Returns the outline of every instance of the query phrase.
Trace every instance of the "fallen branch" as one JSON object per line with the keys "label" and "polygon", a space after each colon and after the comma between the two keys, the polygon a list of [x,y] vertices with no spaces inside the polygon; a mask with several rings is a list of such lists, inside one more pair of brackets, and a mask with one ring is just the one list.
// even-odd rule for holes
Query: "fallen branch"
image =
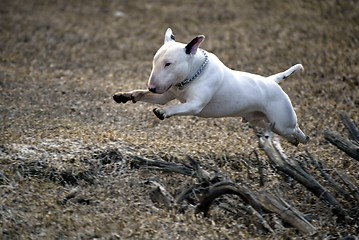
{"label": "fallen branch", "polygon": [[[151,169],[180,173],[185,175],[196,176],[199,182],[191,186],[180,193],[175,197],[168,192],[163,185],[155,181],[146,181],[146,183],[152,185],[152,190],[150,193],[150,197],[153,202],[163,206],[168,210],[176,208],[183,213],[190,205],[195,206],[195,213],[203,212],[204,216],[208,216],[209,211],[216,199],[224,195],[237,195],[246,204],[244,208],[248,213],[257,219],[254,223],[256,226],[257,230],[274,233],[274,231],[269,223],[265,220],[263,210],[277,214],[281,219],[305,234],[313,235],[316,231],[315,227],[310,224],[303,216],[302,214],[279,197],[275,197],[266,192],[264,193],[256,193],[244,186],[236,184],[224,174],[216,173],[211,174],[206,171],[192,158],[188,157],[191,167],[184,165],[152,160],[140,157],[134,157],[132,164]],[[218,206],[230,212],[235,213],[236,209],[227,204],[222,205],[220,203]],[[181,204],[185,199],[188,204]]]}
{"label": "fallen branch", "polygon": [[263,230],[265,229],[272,233],[274,233],[274,230],[272,228],[259,212],[255,210],[252,206],[248,205],[247,208],[248,213],[249,213],[255,216],[259,221],[259,223],[257,223],[257,229],[259,226]]}
{"label": "fallen branch", "polygon": [[271,212],[278,214],[282,220],[288,223],[303,233],[308,234],[312,236],[316,233],[316,228],[306,220],[302,214],[296,209],[292,207],[283,199],[278,196],[275,197],[266,192],[260,192],[262,193],[256,194],[256,196],[260,203],[262,207]]}
{"label": "fallen branch", "polygon": [[172,209],[174,201],[174,199],[172,195],[160,184],[158,182],[152,181],[147,181],[146,184],[150,184],[153,186],[153,190],[150,193],[150,197],[152,201],[156,203],[163,204],[168,210]]}
{"label": "fallen branch", "polygon": [[349,133],[349,135],[352,140],[347,139],[336,133],[328,130],[324,132],[324,136],[326,140],[327,140],[335,146],[346,153],[349,156],[359,161],[359,131],[357,127],[354,122],[351,121],[347,114],[343,112],[340,115],[342,121]]}
{"label": "fallen branch", "polygon": [[277,143],[277,147],[273,145],[272,139],[269,134],[265,134],[259,138],[260,147],[264,150],[268,157],[272,165],[279,171],[284,173],[294,179],[305,187],[310,191],[316,196],[330,206],[334,214],[341,220],[345,220],[349,217],[345,211],[338,201],[334,197],[334,196],[327,191],[320,183],[316,181],[314,177],[307,172],[296,160],[288,159],[282,151],[278,141]]}
{"label": "fallen branch", "polygon": [[187,158],[189,161],[195,172],[197,177],[200,182],[209,182],[210,180],[210,174],[201,167],[194,159],[189,156],[187,156]]}
{"label": "fallen branch", "polygon": [[326,140],[327,140],[338,148],[343,151],[349,156],[359,161],[359,145],[354,142],[343,137],[337,133],[328,130],[324,132],[324,136]]}
{"label": "fallen branch", "polygon": [[255,216],[255,217],[260,220],[256,222],[259,228],[273,233],[274,231],[263,217],[262,207],[260,205],[253,192],[246,188],[235,184],[231,182],[220,182],[209,187],[205,193],[203,194],[202,199],[196,208],[196,212],[203,212],[204,216],[208,216],[209,209],[215,199],[223,195],[229,194],[233,194],[239,196],[244,202],[248,204],[248,207],[246,208],[247,212]]}
{"label": "fallen branch", "polygon": [[316,169],[320,172],[322,176],[330,185],[333,189],[341,195],[345,197],[349,202],[352,200],[350,193],[349,193],[343,189],[343,187],[338,184],[329,174],[327,174],[323,167],[323,163],[318,161],[310,154],[308,150],[306,150],[306,153],[309,158],[309,159]]}
{"label": "fallen branch", "polygon": [[179,173],[184,175],[191,176],[195,174],[192,168],[188,166],[181,164],[168,162],[164,161],[147,159],[147,158],[136,156],[135,155],[131,161],[131,167],[136,167],[140,166],[145,168],[148,169],[158,170],[168,172],[172,172]]}
{"label": "fallen branch", "polygon": [[[312,235],[316,233],[316,228],[307,221],[302,214],[278,196],[275,198],[266,192],[262,193],[255,193],[243,186],[240,186],[232,182],[225,182],[221,181],[209,186],[203,194],[202,199],[196,208],[196,212],[203,212],[205,217],[208,215],[209,209],[216,198],[226,194],[233,194],[239,196],[248,206],[248,212],[255,216],[259,221],[257,223],[261,229],[264,229],[270,232],[274,231],[263,217],[263,209],[277,214],[281,217],[283,221],[288,223],[303,233],[306,234]],[[195,167],[195,169],[200,169],[202,168]]]}
{"label": "fallen branch", "polygon": [[350,191],[350,192],[356,200],[358,205],[359,203],[359,189],[349,178],[345,173],[341,173],[337,171],[336,172],[341,179],[345,184]]}
{"label": "fallen branch", "polygon": [[222,195],[229,194],[233,194],[238,196],[246,203],[252,206],[255,210],[261,214],[262,214],[262,209],[256,198],[252,192],[246,188],[241,186],[239,186],[231,182],[219,182],[209,187],[204,194],[201,201],[198,205],[196,209],[197,212],[203,212],[205,217],[206,215],[207,217],[210,206],[211,206],[214,199],[215,199]]}
{"label": "fallen branch", "polygon": [[344,112],[343,111],[340,115],[342,121],[348,131],[351,138],[358,143],[359,143],[359,130],[355,124],[350,119],[348,115]]}

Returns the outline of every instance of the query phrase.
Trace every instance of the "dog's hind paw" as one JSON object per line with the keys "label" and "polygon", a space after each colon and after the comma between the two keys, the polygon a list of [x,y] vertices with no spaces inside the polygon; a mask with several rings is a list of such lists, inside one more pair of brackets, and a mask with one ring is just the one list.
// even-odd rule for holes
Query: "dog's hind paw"
{"label": "dog's hind paw", "polygon": [[164,112],[160,109],[156,108],[154,109],[153,110],[154,114],[161,120],[164,120],[165,118]]}

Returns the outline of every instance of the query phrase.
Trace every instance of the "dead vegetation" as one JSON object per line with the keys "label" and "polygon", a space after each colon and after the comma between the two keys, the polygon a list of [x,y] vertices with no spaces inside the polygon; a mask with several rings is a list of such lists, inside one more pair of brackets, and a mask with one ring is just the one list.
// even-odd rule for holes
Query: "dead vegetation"
{"label": "dead vegetation", "polygon": [[[140,158],[134,160],[146,168],[172,172],[191,176],[196,176],[199,182],[183,190],[176,196],[172,196],[162,185],[155,181],[149,181],[153,187],[150,197],[153,202],[160,204],[171,211],[174,207],[179,214],[183,214],[187,208],[195,208],[195,213],[203,213],[203,217],[208,217],[210,207],[214,204],[233,215],[246,215],[253,216],[247,219],[246,226],[254,225],[257,231],[264,233],[273,233],[278,229],[283,229],[285,222],[307,236],[313,236],[317,234],[317,229],[310,222],[307,216],[285,201],[276,190],[274,194],[267,190],[253,191],[243,183],[236,183],[227,176],[221,173],[210,173],[206,171],[192,158],[188,157],[192,170],[188,166]],[[268,130],[264,132],[258,132],[260,148],[264,150],[272,166],[281,174],[299,183],[320,200],[327,205],[337,219],[337,223],[347,226],[358,226],[359,212],[359,187],[343,172],[339,173],[335,168],[330,175],[323,168],[323,163],[314,159],[307,150],[306,162],[313,164],[315,168],[327,182],[327,188],[317,181],[313,174],[308,171],[308,164],[286,156],[278,140],[273,140],[272,133]],[[354,123],[343,113],[342,118],[351,136],[356,142],[358,129]],[[276,221],[276,224],[265,219],[268,213],[275,214],[280,221]],[[221,197],[225,195],[237,195],[243,203],[233,203],[233,199],[228,197]],[[341,146],[344,152],[348,151],[339,144],[340,140],[336,139],[335,144]],[[336,181],[331,175],[339,175],[340,182]],[[343,203],[339,202],[332,192],[335,192]],[[358,147],[357,142],[346,148]],[[350,140],[344,140],[347,144]],[[182,204],[184,200],[188,204]]]}
{"label": "dead vegetation", "polygon": [[[0,8],[0,229],[0,239],[66,239],[70,238],[133,239],[244,239],[263,238],[267,239],[290,238],[341,238],[358,235],[358,190],[357,131],[352,126],[359,123],[359,39],[359,5],[354,1],[293,2],[273,1],[184,1],[179,4],[172,1],[45,1],[39,0],[27,2],[4,0]],[[258,148],[258,139],[250,128],[235,118],[219,119],[202,119],[191,117],[171,118],[161,122],[152,113],[153,106],[143,103],[116,105],[112,100],[112,94],[117,91],[144,88],[150,72],[152,56],[163,41],[163,33],[170,26],[179,41],[187,41],[197,34],[207,35],[202,48],[217,54],[224,63],[232,68],[267,75],[280,71],[296,63],[302,63],[306,70],[281,84],[295,106],[301,128],[310,136],[310,144],[295,148],[282,141],[282,151],[274,144],[273,156]],[[349,151],[343,152],[340,143]]]}

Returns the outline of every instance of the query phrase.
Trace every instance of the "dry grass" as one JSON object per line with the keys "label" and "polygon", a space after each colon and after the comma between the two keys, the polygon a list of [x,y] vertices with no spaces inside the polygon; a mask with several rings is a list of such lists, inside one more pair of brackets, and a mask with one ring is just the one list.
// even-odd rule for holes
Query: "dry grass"
{"label": "dry grass", "polygon": [[[338,111],[346,111],[355,122],[359,123],[359,4],[355,1],[239,1],[183,1],[179,3],[164,0],[155,2],[137,1],[16,1],[4,0],[0,8],[0,162],[1,166],[0,177],[0,236],[4,239],[74,238],[137,239],[181,239],[196,238],[200,239],[269,238],[304,237],[291,228],[279,230],[275,235],[260,235],[254,227],[245,225],[247,216],[234,216],[220,209],[212,209],[210,218],[204,218],[189,211],[182,215],[156,207],[149,198],[149,189],[143,182],[154,178],[174,192],[187,185],[190,180],[181,176],[150,171],[131,169],[130,161],[133,156],[138,155],[178,162],[183,162],[187,153],[198,160],[206,169],[223,171],[237,181],[259,190],[257,169],[253,167],[251,151],[257,148],[257,140],[247,125],[234,118],[220,119],[201,119],[193,117],[180,117],[159,121],[152,113],[153,106],[143,103],[116,105],[112,100],[112,94],[117,91],[144,88],[150,72],[152,57],[162,42],[165,29],[170,26],[179,41],[187,42],[196,34],[207,35],[202,47],[217,54],[230,68],[267,75],[283,70],[295,63],[302,63],[306,70],[284,82],[282,86],[291,98],[297,112],[301,127],[312,139],[307,147],[312,154],[332,168],[344,171],[358,184],[359,164],[337,150],[323,139],[323,131],[328,128],[343,131],[338,115]],[[276,189],[297,208],[313,217],[313,223],[318,229],[319,237],[341,237],[358,232],[358,227],[338,225],[330,210],[326,206],[300,186],[287,184],[265,162],[265,157],[261,155],[266,175],[266,189]],[[306,149],[284,145],[286,153],[292,157],[301,157]],[[76,198],[63,205],[59,202],[76,186],[79,192]],[[115,11],[123,11],[124,16],[115,16]]]}

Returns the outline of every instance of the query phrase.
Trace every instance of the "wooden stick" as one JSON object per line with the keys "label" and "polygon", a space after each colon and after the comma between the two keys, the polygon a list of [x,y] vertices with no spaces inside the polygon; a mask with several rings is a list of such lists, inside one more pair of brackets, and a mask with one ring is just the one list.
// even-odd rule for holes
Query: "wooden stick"
{"label": "wooden stick", "polygon": [[341,136],[337,133],[328,130],[324,132],[325,139],[327,140],[338,148],[343,151],[349,156],[359,161],[359,145],[354,142],[347,139]]}
{"label": "wooden stick", "polygon": [[193,168],[195,171],[197,177],[200,182],[209,182],[210,180],[210,174],[201,167],[192,157],[188,156],[187,157],[188,161],[189,159],[190,164]]}
{"label": "wooden stick", "polygon": [[270,233],[274,233],[274,231],[270,226],[268,223],[259,212],[254,209],[251,205],[247,205],[247,210],[250,214],[254,215],[258,220],[259,218],[260,223],[260,227],[261,226],[265,229],[269,231]]}
{"label": "wooden stick", "polygon": [[178,173],[189,176],[193,176],[194,172],[192,168],[188,166],[181,164],[168,162],[164,161],[147,159],[147,158],[136,156],[134,156],[131,160],[131,165],[136,165],[136,164],[144,167],[148,169],[152,169],[157,170],[168,172],[173,172]]}
{"label": "wooden stick", "polygon": [[208,188],[208,189],[200,203],[197,207],[196,210],[198,212],[203,212],[205,217],[206,216],[208,215],[209,209],[213,201],[218,197],[225,194],[233,194],[238,196],[246,203],[251,205],[257,211],[261,214],[262,214],[262,210],[255,197],[251,191],[246,188],[242,186],[236,186],[234,183],[230,182],[221,182],[214,184]]}
{"label": "wooden stick", "polygon": [[159,183],[155,181],[147,181],[146,183],[152,184],[153,185],[153,189],[150,193],[150,197],[152,201],[157,203],[162,204],[169,210],[172,209],[174,201],[174,199],[172,195],[166,190],[164,186]]}
{"label": "wooden stick", "polygon": [[340,220],[346,220],[348,216],[347,214],[340,204],[334,197],[334,196],[327,191],[320,183],[316,181],[314,177],[311,175],[297,162],[295,160],[289,159],[280,151],[280,147],[276,148],[273,143],[270,137],[260,137],[259,141],[260,147],[264,150],[268,157],[270,161],[275,167],[275,168],[291,177],[304,186],[316,196],[330,206],[334,214],[337,215]]}
{"label": "wooden stick", "polygon": [[347,187],[351,192],[353,196],[359,204],[359,189],[349,178],[345,173],[343,173],[336,171],[336,172],[341,179],[345,184]]}
{"label": "wooden stick", "polygon": [[358,143],[359,143],[359,131],[356,125],[350,119],[347,114],[348,113],[343,112],[339,114],[341,115],[340,116],[342,121],[349,133],[352,139]]}
{"label": "wooden stick", "polygon": [[318,169],[321,174],[328,182],[331,186],[336,191],[341,195],[345,197],[349,202],[352,200],[350,194],[346,191],[344,190],[342,186],[341,186],[328,174],[324,171],[322,162],[318,162],[309,152],[306,148],[306,152],[312,164]]}
{"label": "wooden stick", "polygon": [[284,221],[288,223],[292,226],[296,228],[300,231],[305,234],[314,235],[317,231],[315,227],[307,221],[304,217],[299,211],[292,207],[280,197],[275,198],[266,192],[261,192],[260,194],[256,194],[257,199],[260,201],[262,207],[268,211],[273,212],[279,215],[282,219]]}

